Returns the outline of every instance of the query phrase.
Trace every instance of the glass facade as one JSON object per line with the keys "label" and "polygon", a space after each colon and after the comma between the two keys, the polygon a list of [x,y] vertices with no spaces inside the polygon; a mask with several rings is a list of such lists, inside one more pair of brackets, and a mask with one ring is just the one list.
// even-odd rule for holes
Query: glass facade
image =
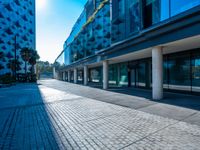
{"label": "glass facade", "polygon": [[192,57],[191,68],[192,66],[191,70],[192,86],[192,91],[195,92],[200,92],[200,53],[198,50],[196,53],[192,53],[192,56],[191,59]]}
{"label": "glass facade", "polygon": [[[199,49],[197,50],[193,50],[176,53],[165,55],[164,54],[163,71],[163,87],[165,90],[169,90],[185,92],[185,91],[190,92],[200,92],[200,54]],[[148,89],[152,88],[152,60],[151,58],[147,58],[145,59],[139,60],[123,63],[109,65],[109,85],[111,86],[115,85],[116,86],[126,86],[140,88],[148,88]],[[100,78],[99,75],[98,78]]]}
{"label": "glass facade", "polygon": [[200,92],[200,68],[199,70],[200,66],[199,50],[192,50],[194,51],[183,52],[171,54],[164,57],[164,65],[163,63],[164,71],[164,88],[170,90],[184,91],[193,92]]}
{"label": "glass facade", "polygon": [[141,20],[140,17],[141,19],[140,6],[140,1],[138,0],[130,0],[128,1],[128,5],[129,9],[128,7],[129,15],[128,13],[129,19],[128,17],[129,23],[128,28],[131,28],[129,29],[131,33],[134,32],[138,32],[140,29]]}
{"label": "glass facade", "polygon": [[171,3],[170,8],[170,12],[171,16],[173,16],[183,12],[199,5],[200,5],[200,0],[170,0],[170,5]]}
{"label": "glass facade", "polygon": [[109,68],[109,84],[112,85],[118,85],[119,83],[119,65],[117,64],[112,64],[114,65],[110,65]]}
{"label": "glass facade", "polygon": [[77,74],[77,78],[78,82],[83,83],[83,78],[84,74],[83,76],[83,70],[78,70]]}
{"label": "glass facade", "polygon": [[144,18],[144,28],[146,28],[153,25],[154,24],[158,22],[159,22],[160,15],[159,11],[160,13],[160,0],[145,0],[144,3],[143,7],[144,13],[143,17],[144,16],[143,20]]}
{"label": "glass facade", "polygon": [[184,12],[190,9],[200,5],[200,0],[187,0],[183,1],[179,0],[142,0],[144,1],[136,0],[113,0],[112,9],[112,43],[114,43],[122,40],[134,34],[136,34],[141,30],[151,27],[153,25],[170,18],[174,16]]}
{"label": "glass facade", "polygon": [[177,0],[118,0],[112,0],[112,6],[109,0],[100,0],[92,1],[94,0],[89,0],[85,7],[84,11],[82,13],[75,24],[70,35],[66,41],[64,45],[64,64],[67,65],[82,59],[89,56],[94,55],[104,48],[108,48],[111,44],[116,42],[121,41],[133,35],[137,34],[144,29],[148,28],[160,22],[170,18],[183,12],[190,9],[200,5],[200,0],[187,0],[183,1]]}
{"label": "glass facade", "polygon": [[120,64],[119,65],[119,86],[128,86],[128,63],[122,63]]}
{"label": "glass facade", "polygon": [[[112,6],[109,0],[105,1],[97,0],[94,6],[93,0],[89,0],[87,4],[85,11],[82,15],[85,21],[80,19],[75,26],[71,35],[65,43],[65,49],[56,60],[56,63],[59,69],[66,65],[79,61],[82,59],[96,54],[100,51],[111,46],[111,44],[121,41],[133,35],[137,35],[141,31],[152,26],[177,15],[197,6],[200,6],[200,0],[184,0],[186,1],[177,0],[112,0]],[[168,90],[172,90],[194,92],[200,92],[200,54],[199,50],[192,50],[192,51],[170,54],[164,56],[163,71],[164,83],[163,87]],[[152,62],[151,58],[146,59],[116,64],[109,65],[109,84],[117,86],[127,86],[147,88],[152,88]],[[102,83],[102,66],[90,69],[89,70],[89,81],[95,83]],[[83,82],[83,72],[81,69],[78,73],[78,81]],[[73,81],[73,72],[71,72],[70,80]],[[90,10],[86,9],[93,8]]]}
{"label": "glass facade", "polygon": [[102,71],[102,67],[99,67],[95,68],[89,69],[89,82],[98,83],[102,83],[102,78],[103,74]]}

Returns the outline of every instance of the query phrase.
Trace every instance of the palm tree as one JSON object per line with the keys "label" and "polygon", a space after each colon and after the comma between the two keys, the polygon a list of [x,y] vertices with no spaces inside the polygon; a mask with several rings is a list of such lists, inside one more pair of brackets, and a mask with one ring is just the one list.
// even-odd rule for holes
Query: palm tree
{"label": "palm tree", "polygon": [[31,63],[31,71],[33,75],[34,72],[34,66],[36,63],[36,62],[40,57],[37,52],[36,50],[31,49],[31,56],[28,62],[29,62],[30,65]]}
{"label": "palm tree", "polygon": [[32,49],[25,47],[23,48],[22,48],[20,52],[21,56],[21,57],[25,63],[25,73],[27,76],[27,63],[30,59],[31,57],[31,53]]}

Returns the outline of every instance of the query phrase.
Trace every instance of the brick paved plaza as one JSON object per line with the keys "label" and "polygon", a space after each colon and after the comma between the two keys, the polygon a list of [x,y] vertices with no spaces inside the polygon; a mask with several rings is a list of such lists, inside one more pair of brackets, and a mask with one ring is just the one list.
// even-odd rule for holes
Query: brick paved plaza
{"label": "brick paved plaza", "polygon": [[[92,96],[98,97],[111,94],[117,99],[121,96],[108,91],[81,86],[78,91],[78,85],[63,82],[62,84],[68,84],[68,89],[64,90],[63,91],[52,87],[61,82],[59,81],[52,80],[42,81],[39,84],[21,84],[8,88],[4,88],[0,89],[0,149],[26,149],[98,149],[128,149],[132,150],[137,149],[150,149],[154,150],[161,149],[178,149],[193,150],[200,149],[200,126],[196,123],[190,123],[187,119],[199,113],[198,111],[188,110],[188,115],[182,119],[174,119],[160,115],[150,114],[139,109],[129,108],[109,103],[103,102],[90,97]],[[152,105],[156,102],[146,102],[139,108]],[[134,99],[143,101],[143,98],[131,97]],[[91,95],[86,96],[92,91]],[[83,94],[80,89],[84,90]],[[70,92],[73,90],[75,91],[74,93]],[[123,99],[127,99],[125,95]],[[99,91],[96,93],[93,91]]]}

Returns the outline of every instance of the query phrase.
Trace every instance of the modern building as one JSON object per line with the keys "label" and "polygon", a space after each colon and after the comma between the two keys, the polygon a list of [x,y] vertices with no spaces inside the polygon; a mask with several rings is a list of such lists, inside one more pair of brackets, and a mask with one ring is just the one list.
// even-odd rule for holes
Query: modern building
{"label": "modern building", "polygon": [[3,56],[4,54],[4,57],[0,59],[0,75],[12,72],[11,71],[8,67],[8,64],[10,60],[15,58],[15,50],[16,52],[16,57],[21,63],[21,70],[19,70],[20,73],[24,70],[24,65],[22,60],[20,56],[20,52],[21,48],[26,47],[32,48],[35,49],[36,42],[35,35],[35,0],[4,0],[0,1],[0,51]]}
{"label": "modern building", "polygon": [[[87,13],[92,10],[90,17],[86,17],[87,21],[71,43],[70,44],[70,56],[63,59],[71,60],[66,64],[59,61],[60,57],[55,61],[57,65],[54,70],[58,74],[58,78],[69,82],[80,83],[87,85],[93,84],[101,86],[104,90],[110,87],[110,86],[144,88],[152,90],[152,99],[162,99],[164,90],[177,92],[181,92],[195,94],[200,94],[200,0],[183,0],[185,1],[176,0],[104,0],[96,7],[91,7],[95,10],[85,8]],[[95,0],[93,0],[93,6],[95,6]]]}

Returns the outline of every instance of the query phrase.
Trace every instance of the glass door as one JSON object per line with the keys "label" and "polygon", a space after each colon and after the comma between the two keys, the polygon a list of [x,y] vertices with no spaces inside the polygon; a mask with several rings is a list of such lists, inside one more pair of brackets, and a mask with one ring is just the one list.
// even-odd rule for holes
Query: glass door
{"label": "glass door", "polygon": [[137,82],[138,78],[137,73],[137,69],[135,68],[133,69],[131,69],[131,78],[130,76],[131,82],[131,87],[137,87]]}

